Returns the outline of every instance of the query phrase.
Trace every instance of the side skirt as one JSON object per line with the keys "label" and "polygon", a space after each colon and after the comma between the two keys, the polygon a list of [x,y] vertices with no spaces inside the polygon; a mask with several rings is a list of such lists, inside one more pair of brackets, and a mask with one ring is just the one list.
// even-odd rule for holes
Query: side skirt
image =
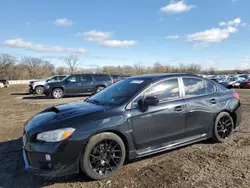
{"label": "side skirt", "polygon": [[182,139],[169,143],[162,144],[158,146],[149,147],[144,149],[141,149],[136,151],[135,150],[136,154],[135,158],[143,157],[149,155],[165,151],[173,149],[187,145],[198,142],[204,140],[208,139],[209,138],[207,134],[206,133],[195,136],[190,137],[183,139]]}

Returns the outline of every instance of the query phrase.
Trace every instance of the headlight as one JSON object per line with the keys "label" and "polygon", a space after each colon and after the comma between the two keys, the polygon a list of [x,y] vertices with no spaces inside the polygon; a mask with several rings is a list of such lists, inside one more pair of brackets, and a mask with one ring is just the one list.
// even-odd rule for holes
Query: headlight
{"label": "headlight", "polygon": [[65,128],[63,129],[59,129],[51,131],[41,133],[37,135],[37,140],[39,140],[47,142],[56,142],[61,141],[68,138],[71,134],[72,135],[75,130],[74,128]]}

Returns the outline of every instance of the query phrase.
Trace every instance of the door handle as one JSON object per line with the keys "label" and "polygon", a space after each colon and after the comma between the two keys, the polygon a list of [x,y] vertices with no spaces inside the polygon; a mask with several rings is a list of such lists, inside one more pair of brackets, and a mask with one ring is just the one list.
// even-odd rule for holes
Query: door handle
{"label": "door handle", "polygon": [[210,103],[215,104],[217,103],[217,99],[214,98],[210,100]]}
{"label": "door handle", "polygon": [[182,106],[178,106],[174,108],[174,111],[179,112],[183,111],[183,110]]}

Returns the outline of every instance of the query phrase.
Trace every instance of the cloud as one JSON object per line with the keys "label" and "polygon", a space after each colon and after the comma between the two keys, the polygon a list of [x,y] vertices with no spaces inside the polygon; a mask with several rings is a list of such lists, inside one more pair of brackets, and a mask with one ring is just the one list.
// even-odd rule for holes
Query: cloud
{"label": "cloud", "polygon": [[31,42],[25,41],[22,39],[18,38],[16,39],[12,39],[4,41],[3,45],[6,46],[11,47],[22,48],[33,51],[40,52],[56,53],[60,53],[67,52],[81,54],[86,54],[89,52],[85,49],[81,48],[66,48],[59,46],[47,46],[39,44],[34,44]]}
{"label": "cloud", "polygon": [[60,18],[56,19],[54,23],[58,26],[72,26],[73,22],[70,20],[66,18]]}
{"label": "cloud", "polygon": [[171,14],[175,14],[180,13],[187,12],[196,7],[195,5],[188,5],[183,2],[185,1],[178,1],[180,2],[175,2],[171,3],[164,7],[161,7],[160,10],[162,12]]}
{"label": "cloud", "polygon": [[178,39],[180,37],[177,35],[171,35],[164,38],[168,39]]}
{"label": "cloud", "polygon": [[128,47],[133,45],[136,44],[136,41],[132,40],[111,40],[112,36],[113,38],[113,33],[111,32],[107,32],[92,30],[85,32],[79,32],[74,35],[77,36],[83,36],[85,40],[93,42],[97,42],[97,44],[98,44],[105,47]]}
{"label": "cloud", "polygon": [[112,33],[110,32],[105,32],[93,30],[89,30],[91,31],[80,33],[80,32],[75,35],[78,36],[83,36],[85,40],[90,41],[94,41],[96,42],[106,40],[112,37]]}
{"label": "cloud", "polygon": [[220,42],[228,38],[230,34],[237,32],[238,30],[237,28],[229,26],[230,27],[228,27],[224,29],[218,28],[214,28],[209,30],[201,31],[203,32],[198,32],[193,34],[189,34],[187,37],[187,41],[191,41],[200,42],[209,43]]}
{"label": "cloud", "polygon": [[219,25],[222,26],[237,26],[241,23],[241,19],[239,18],[237,18],[233,20],[228,22],[220,22]]}
{"label": "cloud", "polygon": [[105,41],[101,41],[99,44],[106,47],[128,47],[132,45],[136,44],[136,42],[132,40],[122,40],[124,41],[118,40],[103,40]]}

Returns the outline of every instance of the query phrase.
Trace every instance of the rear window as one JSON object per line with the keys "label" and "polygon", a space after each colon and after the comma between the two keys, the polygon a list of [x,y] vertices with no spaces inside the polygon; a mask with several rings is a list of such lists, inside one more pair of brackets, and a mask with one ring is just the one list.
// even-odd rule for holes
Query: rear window
{"label": "rear window", "polygon": [[109,75],[93,75],[94,79],[97,81],[111,81],[111,79]]}

